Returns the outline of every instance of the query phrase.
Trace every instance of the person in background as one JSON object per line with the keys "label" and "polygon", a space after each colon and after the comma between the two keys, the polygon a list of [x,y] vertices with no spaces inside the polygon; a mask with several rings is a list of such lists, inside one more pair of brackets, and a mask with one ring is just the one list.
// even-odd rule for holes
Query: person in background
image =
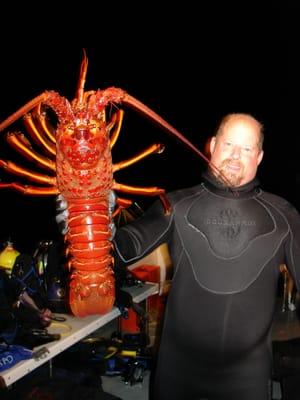
{"label": "person in background", "polygon": [[143,216],[116,231],[113,241],[116,255],[126,266],[145,256],[163,243],[167,243],[173,264],[174,274],[167,304],[152,393],[154,400],[180,400],[184,399],[211,400],[271,400],[272,358],[271,329],[275,308],[277,286],[281,264],[286,264],[298,288],[300,284],[300,219],[297,210],[286,200],[263,190],[256,176],[258,167],[263,158],[263,126],[251,115],[239,113],[225,116],[210,143],[211,162],[199,185],[169,193],[168,198],[172,206],[172,213],[166,216],[160,201],[155,202]]}

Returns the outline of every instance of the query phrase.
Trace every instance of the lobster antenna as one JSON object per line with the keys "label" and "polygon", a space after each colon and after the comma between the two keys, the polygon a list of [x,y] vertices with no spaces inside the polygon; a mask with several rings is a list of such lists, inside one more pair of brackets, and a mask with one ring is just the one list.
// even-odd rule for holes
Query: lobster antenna
{"label": "lobster antenna", "polygon": [[77,100],[77,104],[81,104],[83,103],[84,89],[86,79],[88,63],[88,60],[85,49],[83,49],[83,58],[80,69],[79,82],[78,80],[77,94],[76,96]]}

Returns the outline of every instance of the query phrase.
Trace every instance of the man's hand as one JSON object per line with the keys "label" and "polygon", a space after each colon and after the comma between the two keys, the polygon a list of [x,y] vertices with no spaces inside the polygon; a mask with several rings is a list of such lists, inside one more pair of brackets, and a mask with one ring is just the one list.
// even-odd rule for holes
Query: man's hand
{"label": "man's hand", "polygon": [[45,308],[41,310],[39,314],[40,322],[43,327],[48,327],[51,323],[52,313],[50,309],[46,308]]}
{"label": "man's hand", "polygon": [[68,231],[68,215],[69,217],[68,206],[67,202],[65,199],[62,194],[61,194],[56,197],[56,209],[57,213],[55,218],[60,230],[61,234],[65,235]]}
{"label": "man's hand", "polygon": [[109,200],[108,198],[109,204],[109,214],[111,221],[109,225],[109,227],[111,231],[111,235],[110,240],[113,240],[114,237],[116,232],[116,227],[112,215],[115,208],[117,196],[113,190],[111,190],[109,194]]}
{"label": "man's hand", "polygon": [[50,325],[51,321],[52,313],[50,309],[46,308],[42,309],[43,310],[39,309],[39,308],[35,302],[29,294],[28,294],[25,289],[19,296],[18,298],[18,302],[22,303],[25,307],[34,311],[38,315],[39,319],[40,322],[43,327],[46,327]]}

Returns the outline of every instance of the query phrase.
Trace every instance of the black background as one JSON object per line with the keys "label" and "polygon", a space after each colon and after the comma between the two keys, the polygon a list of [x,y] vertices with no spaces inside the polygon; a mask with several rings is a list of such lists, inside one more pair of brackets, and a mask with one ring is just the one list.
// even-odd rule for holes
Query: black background
{"label": "black background", "polygon": [[[115,14],[108,15],[110,27],[104,26],[100,16],[96,25],[84,28],[77,24],[77,35],[71,30],[46,41],[40,28],[31,36],[27,31],[19,32],[19,40],[13,43],[9,39],[9,30],[2,34],[2,54],[0,68],[0,120],[4,119],[32,98],[46,90],[55,90],[70,100],[74,97],[82,54],[82,47],[86,49],[89,62],[86,89],[102,89],[112,86],[120,87],[153,109],[181,132],[202,150],[208,137],[212,135],[221,117],[228,112],[242,112],[251,113],[263,123],[265,128],[265,157],[258,173],[264,188],[286,198],[299,208],[300,200],[298,193],[300,179],[299,158],[299,110],[300,68],[297,60],[300,49],[298,30],[299,13],[297,8],[286,6],[270,7],[266,10],[253,10],[246,6],[233,13],[229,10],[216,9],[209,12],[189,7],[187,3],[176,10],[172,9],[163,13],[150,9],[151,13],[136,9],[137,16],[129,21],[126,16],[117,18]],[[167,147],[162,155],[154,155],[125,171],[119,172],[115,177],[118,182],[140,185],[153,185],[172,190],[198,183],[205,164],[193,154],[146,119],[130,110],[125,109],[125,118],[120,139],[113,150],[113,158],[115,162],[129,157],[154,142],[163,142]],[[31,251],[39,240],[55,238],[58,234],[55,219],[55,198],[27,197],[8,190],[1,190],[0,235],[1,244],[10,237],[20,250]],[[0,159],[16,159],[14,154],[7,150],[2,136],[0,146]],[[0,179],[17,181],[17,178],[0,171]],[[52,19],[51,31],[57,33],[59,22]],[[83,35],[78,35],[78,30],[87,31],[90,40],[83,40]],[[147,201],[140,199],[142,207],[148,205]],[[42,43],[38,45],[37,36]]]}

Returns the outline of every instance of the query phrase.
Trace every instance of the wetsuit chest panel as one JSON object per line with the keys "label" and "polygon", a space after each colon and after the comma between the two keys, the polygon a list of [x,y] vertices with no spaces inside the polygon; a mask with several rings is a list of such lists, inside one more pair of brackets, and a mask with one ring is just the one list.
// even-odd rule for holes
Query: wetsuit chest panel
{"label": "wetsuit chest panel", "polygon": [[187,213],[187,219],[188,223],[201,232],[209,243],[209,245],[214,253],[219,257],[229,258],[238,256],[242,252],[250,245],[253,240],[274,231],[275,227],[274,221],[264,207],[253,199],[240,200],[217,197],[210,201],[200,200],[195,202],[190,208]]}
{"label": "wetsuit chest panel", "polygon": [[200,285],[216,293],[232,293],[244,290],[257,278],[262,270],[275,255],[288,231],[288,227],[285,220],[279,212],[273,207],[267,207],[255,199],[245,199],[237,201],[233,199],[221,198],[210,195],[202,195],[186,199],[176,205],[175,212],[176,225],[185,251],[194,273],[196,279]]}

